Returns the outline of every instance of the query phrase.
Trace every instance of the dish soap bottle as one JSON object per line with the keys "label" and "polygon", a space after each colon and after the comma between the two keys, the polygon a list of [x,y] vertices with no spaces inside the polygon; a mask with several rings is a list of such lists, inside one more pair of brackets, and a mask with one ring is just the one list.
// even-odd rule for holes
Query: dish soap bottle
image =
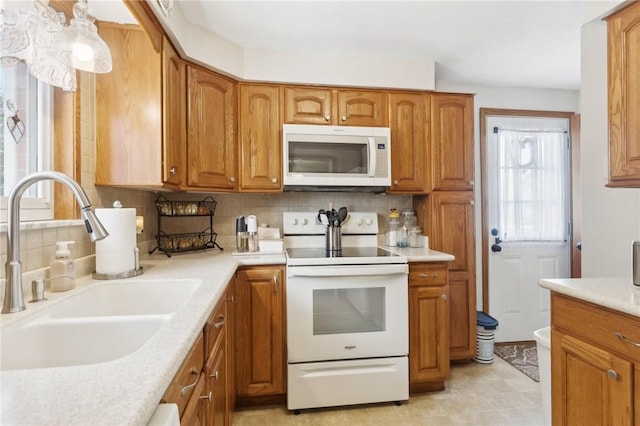
{"label": "dish soap bottle", "polygon": [[74,261],[71,257],[68,245],[75,243],[72,241],[62,241],[60,242],[56,242],[57,249],[55,254],[56,260],[51,264],[50,271],[50,291],[57,292],[67,291],[73,289],[75,284],[75,268]]}

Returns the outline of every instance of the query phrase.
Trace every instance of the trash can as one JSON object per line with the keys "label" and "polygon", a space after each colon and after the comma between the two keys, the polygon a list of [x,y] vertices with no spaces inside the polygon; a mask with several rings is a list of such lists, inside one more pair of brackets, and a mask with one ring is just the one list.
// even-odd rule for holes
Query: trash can
{"label": "trash can", "polygon": [[498,322],[496,319],[481,311],[477,311],[477,348],[476,357],[472,358],[479,363],[489,364],[493,363],[495,330],[498,326]]}
{"label": "trash can", "polygon": [[551,344],[550,327],[546,327],[534,331],[534,337],[536,341],[539,368],[540,388],[541,391],[545,425],[550,426],[551,424],[551,356],[550,352]]}

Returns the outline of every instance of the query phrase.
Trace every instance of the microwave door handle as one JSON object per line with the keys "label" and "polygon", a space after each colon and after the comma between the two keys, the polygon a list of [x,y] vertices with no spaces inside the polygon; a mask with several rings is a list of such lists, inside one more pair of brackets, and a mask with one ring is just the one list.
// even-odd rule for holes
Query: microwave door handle
{"label": "microwave door handle", "polygon": [[369,155],[369,171],[368,176],[373,177],[375,177],[376,173],[376,164],[377,158],[375,146],[375,141],[374,137],[368,137]]}

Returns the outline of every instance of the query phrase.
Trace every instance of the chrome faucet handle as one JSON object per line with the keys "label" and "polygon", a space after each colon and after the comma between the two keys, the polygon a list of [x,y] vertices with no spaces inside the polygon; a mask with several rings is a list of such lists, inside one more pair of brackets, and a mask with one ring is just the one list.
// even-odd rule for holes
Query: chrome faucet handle
{"label": "chrome faucet handle", "polygon": [[47,301],[47,298],[43,296],[45,296],[45,280],[41,278],[37,279],[31,281],[32,291],[32,300],[28,303],[36,303],[40,302]]}

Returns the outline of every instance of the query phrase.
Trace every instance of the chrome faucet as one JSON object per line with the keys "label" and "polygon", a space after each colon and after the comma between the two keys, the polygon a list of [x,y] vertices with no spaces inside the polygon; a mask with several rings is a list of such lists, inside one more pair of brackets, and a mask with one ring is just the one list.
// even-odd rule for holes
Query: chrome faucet
{"label": "chrome faucet", "polygon": [[68,176],[58,172],[47,171],[34,173],[25,177],[18,182],[10,192],[7,209],[7,261],[5,265],[6,277],[4,303],[2,313],[13,313],[25,310],[22,285],[22,275],[20,257],[20,241],[19,237],[20,213],[20,201],[27,188],[34,183],[43,180],[53,180],[69,187],[80,204],[86,228],[92,241],[101,240],[109,235],[92,210],[88,197],[79,184]]}

